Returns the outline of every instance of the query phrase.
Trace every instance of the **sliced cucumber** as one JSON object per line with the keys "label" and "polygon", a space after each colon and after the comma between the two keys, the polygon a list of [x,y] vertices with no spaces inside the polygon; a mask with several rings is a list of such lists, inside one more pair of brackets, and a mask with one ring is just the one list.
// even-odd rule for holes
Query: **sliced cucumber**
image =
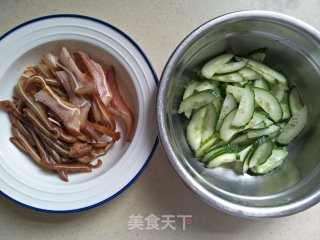
{"label": "sliced cucumber", "polygon": [[201,82],[199,81],[191,81],[186,88],[183,95],[183,99],[185,99],[189,97],[194,94],[195,89],[198,87]]}
{"label": "sliced cucumber", "polygon": [[271,156],[262,164],[254,167],[252,169],[253,172],[257,174],[265,174],[271,171],[279,166],[283,164],[284,160],[288,154],[287,150],[284,148],[280,149],[273,149],[272,152]]}
{"label": "sliced cucumber", "polygon": [[217,154],[218,154],[223,151],[225,151],[226,146],[225,148],[225,146],[221,147],[222,146],[218,147],[214,146],[212,149],[212,146],[209,150],[205,151],[204,157],[200,160],[203,162],[208,162],[211,158]]}
{"label": "sliced cucumber", "polygon": [[[223,54],[206,63],[198,74],[202,80],[191,82],[185,90],[178,112],[183,113],[190,118],[186,131],[186,139],[195,155],[210,168],[216,167],[226,163],[236,161],[234,168],[243,172],[256,175],[265,174],[282,164],[288,153],[286,149],[275,149],[280,144],[288,144],[302,132],[307,122],[308,109],[303,104],[296,88],[291,89],[290,94],[287,81],[283,75],[262,63],[266,55],[264,48],[248,54],[250,59],[237,57],[232,54]],[[236,63],[231,58],[235,58]]]}
{"label": "sliced cucumber", "polygon": [[283,114],[282,119],[283,120],[289,119],[291,116],[289,105],[285,103],[282,103],[280,104],[282,109]]}
{"label": "sliced cucumber", "polygon": [[240,70],[239,73],[244,79],[245,80],[249,81],[252,80],[260,79],[261,77],[261,75],[260,75],[256,72],[249,68],[244,68]]}
{"label": "sliced cucumber", "polygon": [[230,145],[232,144],[225,145],[224,143],[224,146],[219,146],[219,142],[218,144],[216,144],[210,149],[206,152],[202,160],[204,162],[208,162],[212,160],[214,158],[223,154],[228,153],[234,153],[238,151],[240,149],[235,145]]}
{"label": "sliced cucumber", "polygon": [[241,161],[239,162],[244,162],[245,159],[253,146],[253,144],[249,145],[249,146],[245,148],[237,154],[237,158]]}
{"label": "sliced cucumber", "polygon": [[270,88],[267,81],[263,79],[259,79],[254,82],[254,87],[260,88],[264,89],[268,91],[270,90]]}
{"label": "sliced cucumber", "polygon": [[266,54],[268,50],[268,48],[264,47],[266,48],[261,48],[253,50],[253,51],[248,54],[248,58],[249,58],[255,61],[259,62],[263,62],[266,56]]}
{"label": "sliced cucumber", "polygon": [[265,142],[267,141],[267,139],[266,137],[262,137],[258,139],[252,144],[252,146],[246,156],[242,162],[242,173],[247,173],[247,172],[249,168],[249,163],[252,156],[257,148]]}
{"label": "sliced cucumber", "polygon": [[275,85],[271,85],[270,88],[273,94],[278,100],[280,102],[282,102],[284,97],[285,93],[284,85],[282,84],[273,84]]}
{"label": "sliced cucumber", "polygon": [[211,81],[203,81],[201,82],[200,82],[196,88],[194,90],[195,92],[199,92],[207,90],[214,90],[218,89],[217,86],[217,84],[215,82]]}
{"label": "sliced cucumber", "polygon": [[209,103],[207,107],[205,116],[204,116],[202,128],[202,141],[204,141],[208,138],[213,135],[215,128],[217,120],[217,113],[213,103]]}
{"label": "sliced cucumber", "polygon": [[243,94],[236,114],[232,122],[232,126],[235,127],[239,128],[244,126],[249,122],[253,115],[254,111],[254,103],[255,96],[254,98],[254,93],[249,86],[246,86],[243,92]]}
{"label": "sliced cucumber", "polygon": [[300,110],[303,106],[300,96],[296,87],[295,87],[291,89],[289,96],[289,104],[290,110],[292,114],[293,115],[294,115],[300,111]]}
{"label": "sliced cucumber", "polygon": [[266,126],[264,122],[262,122],[258,124],[251,128],[252,129],[262,129],[266,128]]}
{"label": "sliced cucumber", "polygon": [[220,131],[220,138],[226,142],[228,142],[239,130],[232,127],[232,122],[237,112],[237,109],[235,109],[229,113],[225,118],[221,126]]}
{"label": "sliced cucumber", "polygon": [[249,150],[244,159],[242,162],[242,173],[247,173],[247,172],[249,168],[249,164],[250,158],[252,155],[253,151],[255,147],[255,144],[253,144],[253,145]]}
{"label": "sliced cucumber", "polygon": [[260,74],[264,79],[273,84],[275,84],[278,82],[285,84],[287,84],[287,79],[280,73],[276,71],[262,63],[253,60],[247,59],[242,59],[243,61],[247,61],[247,67],[248,67]]}
{"label": "sliced cucumber", "polygon": [[179,107],[178,113],[181,113],[195,109],[197,109],[206,105],[211,102],[215,99],[215,97],[212,93],[211,90],[206,90],[208,91],[205,91],[194,94],[187,98],[182,101]]}
{"label": "sliced cucumber", "polygon": [[237,136],[230,141],[230,145],[231,144],[242,146],[246,146],[251,144],[256,140],[252,139],[249,139],[246,133],[242,134],[238,136]]}
{"label": "sliced cucumber", "polygon": [[288,144],[302,132],[305,127],[307,123],[308,110],[306,106],[303,106],[299,111],[292,115],[292,116],[288,122],[283,128],[280,134],[277,139],[277,141],[281,144]]}
{"label": "sliced cucumber", "polygon": [[221,66],[216,72],[218,74],[222,74],[234,72],[239,70],[243,68],[244,66],[245,68],[246,62],[240,61],[242,62],[233,62],[227,63]]}
{"label": "sliced cucumber", "polygon": [[212,168],[217,167],[223,164],[233,162],[237,160],[236,155],[235,153],[226,153],[224,154],[223,154],[214,158],[209,162],[207,166],[208,168]]}
{"label": "sliced cucumber", "polygon": [[230,85],[229,84],[226,88],[226,92],[230,94],[232,94],[232,95],[236,100],[238,102],[242,101],[241,100],[241,98],[243,94],[244,88]]}
{"label": "sliced cucumber", "polygon": [[193,114],[187,127],[186,136],[187,141],[190,146],[192,150],[196,151],[199,147],[201,143],[202,137],[202,129],[204,118],[206,113],[207,107],[204,107],[199,109]]}
{"label": "sliced cucumber", "polygon": [[[264,122],[267,118],[267,115],[263,112],[258,111],[254,111],[252,118],[246,126],[245,129],[249,129],[256,128],[258,125],[258,128],[260,128],[259,124],[264,123]],[[263,124],[262,127],[265,127],[265,124]]]}
{"label": "sliced cucumber", "polygon": [[220,55],[211,60],[204,65],[201,70],[201,75],[206,78],[209,79],[211,79],[217,71],[218,70],[225,64],[229,62],[234,56],[233,54],[223,54],[221,55]]}
{"label": "sliced cucumber", "polygon": [[255,96],[255,100],[260,107],[270,116],[273,121],[277,122],[281,120],[283,115],[281,107],[279,102],[276,97],[269,92],[263,89],[259,88],[253,88],[253,89]]}
{"label": "sliced cucumber", "polygon": [[213,104],[218,114],[221,110],[221,109],[223,102],[223,98],[220,96],[216,96],[214,100],[213,99]]}
{"label": "sliced cucumber", "polygon": [[227,74],[221,75],[216,75],[212,77],[213,80],[223,82],[230,82],[228,83],[235,82],[239,82],[239,83],[244,81],[244,78],[238,73],[231,73]]}
{"label": "sliced cucumber", "polygon": [[[200,82],[198,81],[193,81],[189,83],[184,92],[183,96],[183,100],[189,97],[194,94],[195,89],[199,86]],[[185,112],[185,116],[188,118],[190,118],[191,114],[192,114],[192,110],[190,110]]]}
{"label": "sliced cucumber", "polygon": [[196,150],[195,155],[197,157],[203,156],[205,152],[206,151],[212,147],[219,139],[219,138],[218,134],[215,134],[211,136],[201,143],[198,149]]}
{"label": "sliced cucumber", "polygon": [[216,130],[219,131],[221,127],[223,121],[226,116],[227,115],[238,106],[237,105],[235,98],[231,94],[227,94],[227,95],[224,100],[222,105],[220,113],[216,127]]}
{"label": "sliced cucumber", "polygon": [[268,140],[257,147],[254,151],[249,161],[249,168],[251,168],[261,164],[265,162],[271,154],[273,149],[273,143],[269,140]]}
{"label": "sliced cucumber", "polygon": [[267,119],[264,120],[265,126],[266,127],[268,127],[274,124],[274,122],[267,118]]}
{"label": "sliced cucumber", "polygon": [[280,131],[280,127],[276,125],[272,125],[269,127],[264,129],[250,130],[247,134],[249,139],[250,138],[256,138],[264,136],[269,136],[271,134],[275,134],[273,133],[278,132]]}

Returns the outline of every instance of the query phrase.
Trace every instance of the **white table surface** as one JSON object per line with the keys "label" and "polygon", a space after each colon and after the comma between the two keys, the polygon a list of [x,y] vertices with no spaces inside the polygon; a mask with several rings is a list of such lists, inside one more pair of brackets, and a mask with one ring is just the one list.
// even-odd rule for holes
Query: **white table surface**
{"label": "white table surface", "polygon": [[[248,220],[230,216],[208,206],[201,201],[187,188],[176,174],[159,146],[148,166],[139,179],[127,190],[115,199],[97,208],[83,212],[71,214],[50,214],[33,211],[19,206],[0,195],[0,240],[15,239],[164,239],[235,239],[239,240],[264,239],[316,240],[320,239],[320,204],[299,214],[278,219],[258,220]],[[244,1],[234,0],[180,1],[159,0],[153,1],[144,0],[110,1],[105,0],[83,1],[44,1],[12,1],[0,0],[0,34],[27,20],[44,15],[62,13],[71,13],[87,15],[101,19],[113,24],[126,32],[142,47],[153,64],[159,77],[166,62],[172,52],[182,39],[199,25],[222,14],[238,10],[258,9],[282,12],[301,19],[320,30],[320,19],[319,15],[320,1],[314,0],[278,0]],[[133,214],[146,217],[152,214],[160,218],[167,214],[176,216],[180,214],[192,215],[192,224],[186,226],[186,231],[182,230],[181,222],[176,222],[176,230],[167,229],[161,230],[128,230],[129,216]]]}

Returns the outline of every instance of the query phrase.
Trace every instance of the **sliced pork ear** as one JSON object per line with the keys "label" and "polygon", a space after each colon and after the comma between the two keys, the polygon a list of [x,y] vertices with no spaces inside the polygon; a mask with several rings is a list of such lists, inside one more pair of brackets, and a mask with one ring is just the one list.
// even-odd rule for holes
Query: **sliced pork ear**
{"label": "sliced pork ear", "polygon": [[121,94],[118,88],[118,86],[116,80],[115,71],[113,67],[112,66],[108,69],[107,76],[107,80],[111,90],[113,96],[113,100],[110,103],[110,107],[109,109],[112,114],[119,117],[124,123],[126,128],[126,141],[131,141],[133,135],[134,125],[134,116],[133,111],[129,108]]}
{"label": "sliced pork ear", "polygon": [[57,95],[49,88],[48,87],[44,87],[44,88],[35,94],[35,100],[45,105],[55,113],[62,121],[67,130],[72,134],[76,136],[80,136],[81,135],[80,130],[80,112],[79,108],[72,104],[63,100]]}
{"label": "sliced pork ear", "polygon": [[20,100],[34,112],[34,113],[44,125],[46,128],[53,132],[58,136],[60,134],[58,130],[54,124],[49,121],[48,118],[47,114],[44,108],[40,103],[36,102],[31,94],[26,91],[25,87],[27,80],[28,79],[20,79],[18,83],[15,87],[15,89],[20,98]]}
{"label": "sliced pork ear", "polygon": [[59,59],[64,68],[68,69],[74,76],[75,78],[73,82],[72,83],[74,92],[81,95],[84,94],[92,94],[97,92],[96,86],[95,85],[91,80],[85,73],[81,72],[74,60],[71,56],[70,54],[65,47],[63,47],[60,53],[60,59]]}
{"label": "sliced pork ear", "polygon": [[84,63],[80,65],[85,65],[88,73],[93,81],[97,87],[97,88],[100,98],[105,105],[108,106],[110,101],[112,100],[112,96],[108,82],[106,81],[106,77],[100,64],[97,63],[90,59],[89,59],[88,55],[80,51],[79,50],[78,55],[81,60],[81,61],[78,62]]}
{"label": "sliced pork ear", "polygon": [[113,116],[109,110],[111,109],[109,107],[107,108],[102,101],[98,95],[95,95],[93,98],[94,103],[97,108],[101,114],[101,122],[110,129],[110,130],[115,131],[116,127],[116,123]]}
{"label": "sliced pork ear", "polygon": [[97,141],[98,141],[98,136],[94,129],[88,121],[88,114],[90,110],[91,106],[91,105],[90,101],[85,98],[85,97],[77,95],[72,90],[70,78],[74,78],[69,74],[73,74],[72,73],[68,73],[65,71],[59,71],[55,73],[57,77],[63,85],[68,95],[70,102],[76,106],[80,109],[80,127],[81,131],[82,131],[93,139]]}

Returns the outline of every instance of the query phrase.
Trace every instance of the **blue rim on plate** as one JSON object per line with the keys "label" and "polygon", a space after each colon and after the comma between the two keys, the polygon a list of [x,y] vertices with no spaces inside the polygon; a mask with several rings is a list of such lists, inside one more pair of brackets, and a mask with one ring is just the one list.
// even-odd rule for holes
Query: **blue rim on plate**
{"label": "blue rim on plate", "polygon": [[[83,15],[73,14],[55,14],[53,15],[49,15],[36,18],[25,22],[15,27],[3,34],[0,38],[0,43],[4,38],[12,33],[17,30],[27,25],[40,21],[53,18],[59,18],[63,17],[76,18],[84,19],[99,23],[112,29],[119,33],[132,43],[135,47],[141,54],[146,61],[154,77],[157,87],[159,81],[156,73],[149,59],[144,52],[136,42],[127,34],[118,28],[106,22],[99,19]],[[150,162],[159,142],[158,136],[156,138],[153,147],[146,161],[140,170],[130,182],[120,190],[108,198],[95,204],[85,207],[77,209],[69,210],[61,210],[63,211],[55,210],[50,210],[33,207],[18,201],[16,199],[12,198],[4,193],[0,189],[0,194],[10,200],[24,207],[34,210],[50,213],[71,213],[83,211],[94,208],[112,200],[123,192],[136,181],[145,169],[149,162]]]}

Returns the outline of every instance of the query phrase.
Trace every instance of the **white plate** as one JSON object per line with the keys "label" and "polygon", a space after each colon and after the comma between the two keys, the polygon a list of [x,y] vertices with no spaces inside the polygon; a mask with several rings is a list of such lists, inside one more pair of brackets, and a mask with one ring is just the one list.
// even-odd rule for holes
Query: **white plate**
{"label": "white plate", "polygon": [[150,160],[158,142],[155,121],[155,98],[157,87],[157,78],[151,64],[139,46],[125,33],[113,26],[100,20],[78,15],[53,15],[35,19],[20,25],[3,35],[0,39],[0,100],[11,99],[13,87],[17,82],[24,68],[37,63],[42,55],[50,51],[58,51],[62,46],[66,46],[70,51],[82,50],[88,53],[91,58],[95,59],[104,66],[112,64],[116,70],[119,87],[136,113],[136,125],[134,137],[130,144],[126,144],[123,140],[116,143],[110,152],[102,158],[103,166],[98,169],[94,169],[92,173],[84,173],[70,174],[68,183],[63,182],[54,174],[43,170],[28,157],[15,148],[8,139],[11,135],[9,118],[6,112],[0,110],[0,193],[22,205],[39,210],[53,212],[69,212],[83,210],[97,206],[112,199],[126,189],[142,172]]}

